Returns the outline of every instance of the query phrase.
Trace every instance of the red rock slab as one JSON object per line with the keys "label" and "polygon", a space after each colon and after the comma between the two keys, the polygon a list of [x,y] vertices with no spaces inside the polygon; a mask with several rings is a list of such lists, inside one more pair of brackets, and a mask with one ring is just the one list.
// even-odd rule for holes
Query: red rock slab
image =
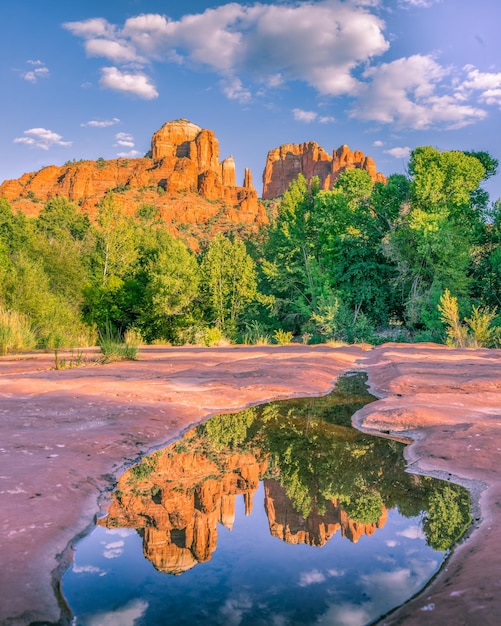
{"label": "red rock slab", "polygon": [[[54,354],[36,354],[0,358],[0,545],[2,566],[0,570],[0,624],[25,625],[36,621],[46,623],[69,623],[69,612],[65,611],[58,593],[58,581],[71,559],[71,546],[76,536],[89,528],[99,508],[98,501],[101,495],[112,487],[118,475],[143,454],[174,440],[190,427],[217,413],[239,410],[251,405],[289,397],[322,395],[330,391],[341,372],[352,369],[365,352],[359,347],[338,348],[301,346],[280,347],[172,348],[151,346],[141,349],[138,361],[96,365],[97,352],[92,350],[81,353],[88,366],[55,371]],[[59,357],[71,361],[71,353],[61,353]]]}
{"label": "red rock slab", "polygon": [[482,625],[497,625],[501,623],[501,519],[501,350],[457,350],[429,344],[404,345],[387,344],[368,353],[362,367],[368,371],[371,391],[382,399],[364,407],[354,415],[354,424],[364,432],[413,440],[405,452],[410,471],[445,478],[468,486],[479,506],[474,507],[474,525],[467,539],[455,547],[450,558],[431,584],[415,598],[380,621],[389,626],[400,624],[410,626],[427,624]]}

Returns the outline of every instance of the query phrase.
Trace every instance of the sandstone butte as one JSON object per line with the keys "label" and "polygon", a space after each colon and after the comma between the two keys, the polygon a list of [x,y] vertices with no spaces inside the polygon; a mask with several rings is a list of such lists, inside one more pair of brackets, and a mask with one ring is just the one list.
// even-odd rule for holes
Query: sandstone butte
{"label": "sandstone butte", "polygon": [[321,188],[327,190],[332,188],[342,172],[356,168],[367,171],[374,182],[386,182],[385,176],[377,171],[374,160],[370,157],[366,156],[360,151],[352,152],[346,144],[333,151],[332,155],[327,152],[315,142],[307,142],[300,144],[285,144],[268,152],[266,163],[263,175],[263,187],[262,198],[266,200],[276,198],[285,192],[291,182],[301,173],[308,181],[316,175],[320,180]]}
{"label": "sandstone butte", "polygon": [[[289,397],[323,395],[331,390],[341,372],[357,370],[367,371],[371,392],[379,398],[354,414],[353,424],[367,433],[412,442],[404,449],[409,471],[433,475],[468,486],[472,494],[474,523],[464,540],[454,548],[444,567],[430,584],[409,602],[380,620],[380,624],[413,626],[425,624],[498,625],[501,612],[501,525],[498,520],[501,503],[501,350],[457,350],[433,344],[387,344],[367,351],[358,346],[331,348],[327,346],[233,346],[225,348],[168,347],[150,346],[141,349],[138,361],[98,366],[92,363],[98,351],[90,349],[83,353],[88,366],[63,370],[53,370],[53,355],[41,353],[0,357],[0,442],[0,547],[2,552],[0,623],[12,626],[32,624],[68,624],[71,618],[59,594],[59,580],[71,562],[74,539],[92,527],[94,516],[109,506],[106,496],[124,470],[145,453],[175,441],[188,428],[219,412],[231,412],[262,402]],[[288,535],[276,510],[269,514],[278,535]],[[312,529],[305,528],[304,540],[316,542]],[[231,524],[231,506],[219,512]],[[247,485],[252,486],[253,474],[249,469]],[[273,492],[274,503],[280,498]]]}
{"label": "sandstone butte", "polygon": [[46,201],[56,196],[67,197],[92,217],[96,214],[96,207],[107,192],[114,191],[115,202],[126,214],[133,215],[141,205],[148,204],[157,207],[173,234],[178,236],[181,230],[187,239],[185,225],[191,225],[195,238],[210,226],[211,232],[230,229],[232,225],[242,225],[252,230],[268,222],[265,210],[253,185],[251,171],[246,169],[242,186],[237,186],[234,157],[219,160],[219,145],[213,131],[202,128],[184,119],[167,122],[153,136],[151,142],[151,157],[144,158],[72,162],[63,166],[47,166],[34,173],[27,173],[17,180],[7,180],[0,185],[0,197],[6,198],[13,206],[29,215],[37,215]]}
{"label": "sandstone butte", "polygon": [[[185,119],[168,122],[152,135],[150,157],[130,159],[73,161],[62,166],[51,165],[13,180],[6,180],[0,186],[0,196],[5,198],[16,208],[31,216],[37,216],[44,203],[56,196],[65,197],[78,204],[83,211],[94,217],[99,203],[108,192],[113,191],[116,204],[127,214],[132,216],[144,204],[156,206],[174,236],[181,236],[195,247],[197,239],[222,231],[242,227],[251,232],[268,222],[266,211],[253,185],[251,171],[246,167],[242,186],[237,186],[235,160],[230,156],[221,161],[218,141],[213,131],[204,129]],[[285,144],[269,152],[263,174],[263,199],[273,199],[283,194],[293,180],[301,173],[309,180],[318,175],[323,189],[331,189],[341,172],[358,167],[368,172],[374,182],[386,180],[383,174],[377,172],[373,159],[358,151],[353,152],[345,144],[330,154],[313,142],[298,144]]]}

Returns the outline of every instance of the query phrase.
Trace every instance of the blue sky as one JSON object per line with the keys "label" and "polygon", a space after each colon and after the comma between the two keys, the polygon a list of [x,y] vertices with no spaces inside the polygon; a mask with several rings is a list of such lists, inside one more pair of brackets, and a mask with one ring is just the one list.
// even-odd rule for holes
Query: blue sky
{"label": "blue sky", "polygon": [[[259,194],[267,151],[282,144],[315,141],[330,152],[344,143],[373,157],[382,173],[405,172],[409,150],[424,144],[440,149],[486,150],[501,161],[501,36],[501,3],[497,0],[331,0],[222,3],[193,0],[48,0],[2,0],[0,6],[3,27],[0,48],[2,85],[0,139],[0,180],[15,178],[49,164],[59,165],[69,160],[143,156],[149,148],[152,134],[167,121],[183,117],[216,133],[223,158],[233,154],[240,180],[245,167],[250,167]],[[493,201],[501,196],[501,173],[486,186]]]}

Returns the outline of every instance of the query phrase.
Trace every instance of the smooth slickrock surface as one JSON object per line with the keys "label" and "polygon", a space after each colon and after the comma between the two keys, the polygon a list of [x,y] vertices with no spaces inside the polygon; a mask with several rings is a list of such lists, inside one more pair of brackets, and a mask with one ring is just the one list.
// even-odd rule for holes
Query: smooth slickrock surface
{"label": "smooth slickrock surface", "polygon": [[372,391],[382,399],[363,408],[353,418],[358,427],[369,432],[416,439],[406,450],[411,469],[466,482],[481,503],[472,534],[454,551],[444,570],[419,596],[382,621],[386,624],[498,624],[501,613],[501,526],[498,521],[501,502],[501,350],[455,350],[430,344],[387,344],[366,353],[360,347],[334,348],[319,346],[199,348],[142,348],[139,361],[100,366],[90,363],[97,353],[86,351],[89,366],[55,371],[53,355],[39,354],[0,358],[0,546],[3,564],[0,573],[0,623],[26,625],[33,621],[63,623],[69,616],[61,611],[53,584],[71,556],[71,541],[92,523],[100,493],[111,487],[121,471],[145,452],[174,440],[186,429],[213,414],[237,410],[253,404],[286,397],[326,394],[342,372],[357,369],[367,370]]}
{"label": "smooth slickrock surface", "polygon": [[367,432],[388,433],[398,436],[410,436],[416,441],[405,450],[410,470],[460,482],[469,487],[480,506],[474,512],[474,524],[470,536],[453,550],[453,555],[431,585],[415,599],[381,621],[386,625],[404,624],[408,626],[428,624],[485,626],[501,624],[501,514],[501,350],[454,350],[439,346],[386,344],[367,354],[363,367],[368,371],[372,392],[383,399],[361,409],[354,417],[355,425]]}
{"label": "smooth slickrock surface", "polygon": [[138,361],[55,371],[53,355],[34,355],[30,358],[0,357],[0,545],[2,566],[0,570],[0,623],[24,625],[36,620],[58,622],[60,611],[52,585],[51,573],[61,564],[58,558],[75,536],[89,527],[98,509],[97,502],[100,491],[111,487],[123,468],[139,458],[140,454],[173,440],[188,428],[212,414],[237,410],[265,401],[302,395],[323,395],[332,389],[339,374],[351,368],[364,351],[356,347],[334,350],[327,347],[260,347],[200,348],[142,348]]}

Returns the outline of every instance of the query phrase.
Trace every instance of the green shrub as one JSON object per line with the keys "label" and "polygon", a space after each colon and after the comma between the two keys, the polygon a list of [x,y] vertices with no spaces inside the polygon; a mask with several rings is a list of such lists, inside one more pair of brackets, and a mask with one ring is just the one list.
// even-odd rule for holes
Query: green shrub
{"label": "green shrub", "polygon": [[114,330],[109,323],[103,330],[99,332],[98,340],[98,344],[103,355],[102,360],[103,363],[107,363],[125,360],[136,360],[138,348],[136,345],[127,344],[122,336],[119,332]]}
{"label": "green shrub", "polygon": [[13,350],[28,350],[36,346],[36,338],[31,326],[31,322],[28,316],[18,312],[6,309],[0,305],[0,355],[4,355]]}
{"label": "green shrub", "polygon": [[289,331],[285,331],[280,329],[276,329],[273,334],[274,341],[279,345],[287,345],[291,342],[293,337],[293,333]]}

